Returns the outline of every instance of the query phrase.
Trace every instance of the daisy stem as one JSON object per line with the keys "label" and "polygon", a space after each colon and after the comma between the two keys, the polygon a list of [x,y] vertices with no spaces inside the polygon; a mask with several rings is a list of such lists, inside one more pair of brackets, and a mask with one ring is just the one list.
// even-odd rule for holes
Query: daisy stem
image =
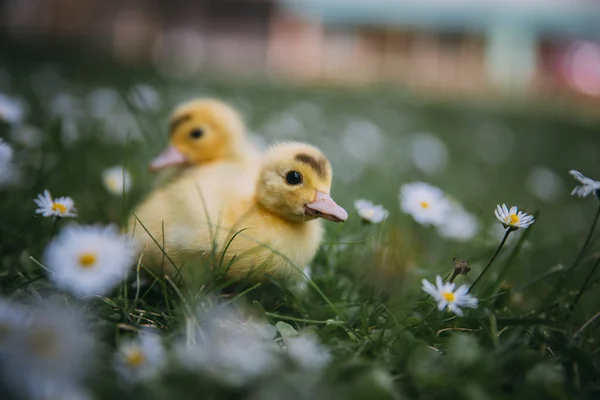
{"label": "daisy stem", "polygon": [[[586,278],[582,286],[578,292],[575,298],[571,307],[571,310],[574,309],[583,294],[596,270],[600,264],[600,258],[598,258],[598,259],[592,268],[590,272]],[[568,319],[574,314],[571,312]]]}
{"label": "daisy stem", "polygon": [[492,257],[486,266],[483,270],[471,285],[467,293],[470,293],[473,289],[490,267],[494,261],[497,257],[508,238],[512,230],[509,228],[507,228],[503,238],[500,244]]}
{"label": "daisy stem", "polygon": [[566,269],[563,273],[558,282],[556,288],[551,292],[555,293],[559,293],[568,277],[577,267],[581,261],[586,250],[590,243],[597,224],[600,216],[600,204],[597,210],[592,224],[585,241],[573,263],[570,268]]}

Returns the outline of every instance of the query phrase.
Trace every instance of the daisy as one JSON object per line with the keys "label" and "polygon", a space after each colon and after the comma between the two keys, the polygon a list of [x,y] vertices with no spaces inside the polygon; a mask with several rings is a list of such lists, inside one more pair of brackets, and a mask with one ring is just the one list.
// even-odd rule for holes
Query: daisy
{"label": "daisy", "polygon": [[403,185],[400,191],[400,201],[402,211],[412,216],[419,224],[426,225],[433,225],[437,226],[443,223],[446,219],[450,211],[450,204],[441,189],[422,182],[416,182]]}
{"label": "daisy", "polygon": [[131,339],[122,343],[119,347],[115,359],[115,368],[126,382],[148,381],[158,375],[166,363],[165,351],[159,336],[151,333],[143,332],[135,339]]}
{"label": "daisy", "polygon": [[77,215],[73,200],[69,197],[60,197],[56,199],[53,199],[49,191],[45,189],[43,197],[40,193],[37,199],[34,200],[38,207],[35,212],[41,214],[45,217],[53,216],[58,217],[76,217]]}
{"label": "daisy", "polygon": [[359,216],[366,222],[373,223],[380,223],[384,221],[388,216],[389,212],[380,205],[374,205],[371,201],[361,199],[354,202],[355,207]]}
{"label": "daisy", "polygon": [[301,367],[308,370],[312,370],[321,369],[327,366],[331,360],[331,356],[328,349],[323,346],[315,335],[309,334],[302,334],[297,336],[285,338],[284,342],[287,354]]}
{"label": "daisy", "polygon": [[[92,368],[95,360],[96,346],[93,332],[88,325],[83,311],[73,304],[65,306],[64,299],[41,302],[29,310],[27,322],[21,326],[15,334],[10,336],[5,353],[11,364],[2,366],[5,380],[17,390],[24,390],[29,398],[53,398],[45,395],[60,395],[60,389],[70,387],[75,388],[85,379]],[[65,395],[57,398],[67,398]]]}
{"label": "daisy", "polygon": [[102,178],[104,185],[108,191],[115,195],[121,195],[128,192],[131,187],[131,176],[129,172],[121,166],[115,166],[105,170],[102,174]]}
{"label": "daisy", "polygon": [[64,227],[57,237],[49,244],[45,252],[45,261],[50,273],[50,279],[60,288],[71,292],[78,297],[83,297],[97,295],[104,295],[120,282],[124,280],[133,261],[134,250],[126,237],[119,234],[115,226],[102,227],[98,226],[81,226],[73,224]]}
{"label": "daisy", "polygon": [[22,120],[24,113],[24,109],[20,101],[9,97],[0,93],[0,119],[8,123],[13,124],[20,122]]}
{"label": "daisy", "polygon": [[502,206],[498,205],[495,211],[496,218],[503,224],[505,228],[510,228],[514,230],[521,228],[525,229],[526,228],[533,224],[535,220],[534,217],[523,212],[518,210],[516,206],[511,207],[510,211],[504,203]]}
{"label": "daisy", "polygon": [[586,177],[578,171],[572,170],[568,172],[572,175],[572,176],[583,184],[582,186],[575,187],[571,193],[571,195],[577,195],[580,197],[586,197],[590,194],[595,192],[597,194],[600,189],[600,181],[595,181],[591,179]]}
{"label": "daisy", "polygon": [[468,294],[468,285],[462,285],[455,290],[455,283],[443,283],[440,274],[436,278],[436,286],[425,279],[422,280],[422,290],[432,296],[438,303],[438,310],[442,311],[447,308],[458,316],[462,316],[463,314],[461,307],[477,308],[478,300],[474,297]]}
{"label": "daisy", "polygon": [[468,212],[461,206],[457,204],[453,204],[447,219],[438,227],[438,231],[441,236],[446,238],[453,239],[457,241],[466,241],[471,239],[476,235],[479,230],[479,223],[476,217],[472,214]]}
{"label": "daisy", "polygon": [[[176,344],[175,353],[178,360],[186,368],[199,371],[232,386],[240,386],[267,374],[275,372],[280,365],[279,358],[280,348],[272,340],[276,332],[275,328],[270,325],[247,321],[230,307],[214,307],[197,318],[189,318],[186,322],[186,340]],[[198,324],[198,320],[202,320],[203,324]]]}

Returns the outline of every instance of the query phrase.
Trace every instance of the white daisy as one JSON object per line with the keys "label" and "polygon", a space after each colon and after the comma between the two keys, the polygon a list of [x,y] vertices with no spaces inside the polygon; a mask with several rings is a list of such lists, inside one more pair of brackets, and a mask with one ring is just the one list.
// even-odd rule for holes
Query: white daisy
{"label": "white daisy", "polygon": [[115,195],[121,195],[128,192],[131,187],[131,175],[126,169],[121,166],[115,166],[105,170],[102,174],[102,178],[104,185],[108,191]]}
{"label": "white daisy", "polygon": [[287,354],[301,367],[308,370],[316,370],[321,369],[327,366],[331,360],[331,355],[328,349],[322,345],[316,336],[312,334],[302,334],[297,336],[285,338],[284,341]]}
{"label": "white daisy", "polygon": [[388,217],[389,213],[388,211],[384,209],[382,205],[375,205],[370,201],[361,199],[354,202],[354,205],[356,209],[358,214],[364,221],[376,224],[384,221]]}
{"label": "white daisy", "polygon": [[468,212],[459,204],[452,204],[451,210],[446,220],[438,227],[438,231],[441,236],[446,238],[453,239],[457,241],[467,241],[473,238],[479,230],[479,223],[476,217],[472,214]]}
{"label": "white daisy", "polygon": [[38,214],[41,214],[45,217],[55,216],[56,217],[76,217],[77,215],[73,200],[69,197],[62,197],[55,199],[53,199],[49,191],[45,189],[43,196],[39,194],[37,199],[33,199],[39,208],[34,211]]}
{"label": "white daisy", "polygon": [[21,102],[13,98],[7,96],[0,93],[0,120],[3,120],[8,123],[13,124],[17,123],[21,121],[24,115],[24,108]]}
{"label": "white daisy", "polygon": [[199,317],[204,323],[200,325],[196,318],[189,318],[186,322],[186,340],[178,343],[175,349],[176,358],[187,368],[199,371],[232,386],[238,386],[243,385],[266,374],[274,372],[280,365],[278,356],[280,348],[272,340],[277,330],[270,325],[246,321],[231,308],[221,307],[215,307]]}
{"label": "white daisy", "polygon": [[523,212],[518,210],[516,206],[512,206],[509,210],[504,203],[502,206],[498,205],[495,211],[496,218],[503,224],[505,228],[509,228],[514,229],[522,228],[524,229],[528,227],[533,224],[535,220],[534,217]]}
{"label": "white daisy", "polygon": [[71,292],[78,297],[83,297],[97,295],[104,295],[125,278],[133,261],[134,251],[130,243],[125,236],[119,234],[116,226],[81,226],[73,224],[64,227],[57,237],[52,240],[45,252],[45,263],[50,272],[50,279],[60,288]]}
{"label": "white daisy", "polygon": [[137,338],[128,340],[120,344],[115,357],[115,367],[124,380],[128,382],[148,381],[158,375],[166,363],[165,351],[159,335],[143,332]]}
{"label": "white daisy", "polygon": [[568,172],[576,179],[582,183],[582,186],[575,187],[571,193],[571,195],[576,195],[580,197],[586,197],[592,193],[596,192],[597,194],[600,189],[600,181],[595,181],[591,179],[586,177],[578,171],[572,170]]}
{"label": "white daisy", "polygon": [[[46,399],[50,395],[58,396],[61,388],[74,387],[84,380],[93,367],[95,358],[95,341],[93,332],[87,324],[84,313],[74,305],[65,306],[64,299],[56,301],[46,300],[28,311],[27,322],[10,337],[5,353],[10,362],[3,366],[5,381],[17,390],[23,390],[28,397]],[[58,398],[67,398],[60,395]]]}
{"label": "white daisy", "polygon": [[426,183],[420,182],[416,182],[403,185],[400,191],[400,202],[402,211],[410,215],[419,223],[423,225],[441,225],[446,219],[450,212],[450,204],[442,190]]}
{"label": "white daisy", "polygon": [[14,174],[12,162],[13,152],[12,148],[0,137],[0,187],[12,180]]}
{"label": "white daisy", "polygon": [[422,280],[422,290],[432,296],[438,303],[438,310],[442,311],[447,308],[458,316],[462,316],[463,314],[461,307],[477,308],[478,303],[478,299],[468,294],[468,285],[462,285],[455,290],[455,283],[443,283],[441,276],[439,274],[436,278],[436,286],[425,279]]}

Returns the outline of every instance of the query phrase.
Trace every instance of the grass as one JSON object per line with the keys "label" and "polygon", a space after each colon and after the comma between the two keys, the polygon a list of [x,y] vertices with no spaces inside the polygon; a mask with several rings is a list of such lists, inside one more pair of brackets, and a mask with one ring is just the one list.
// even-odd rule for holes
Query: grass
{"label": "grass", "polygon": [[[566,110],[513,109],[500,105],[426,103],[399,91],[380,88],[360,90],[285,87],[266,82],[165,82],[150,72],[88,67],[85,71],[66,61],[60,61],[59,80],[48,64],[27,60],[20,65],[8,64],[1,91],[22,97],[28,105],[27,123],[42,130],[42,144],[32,147],[7,125],[0,125],[0,135],[13,145],[21,173],[19,184],[0,192],[0,290],[3,296],[21,301],[56,294],[43,267],[43,249],[65,223],[35,216],[33,198],[47,188],[54,194],[72,196],[79,210],[78,223],[123,223],[135,205],[151,190],[153,176],[146,170],[147,161],[165,145],[168,113],[179,100],[196,95],[212,95],[233,103],[243,111],[251,131],[268,142],[281,138],[305,140],[321,147],[331,158],[334,170],[333,197],[350,211],[354,199],[365,198],[384,205],[391,213],[384,225],[364,225],[353,213],[346,224],[327,224],[327,237],[312,264],[312,278],[303,292],[272,279],[264,284],[244,283],[234,285],[211,275],[180,285],[162,277],[147,287],[132,289],[130,284],[140,279],[136,272],[109,296],[85,303],[85,308],[106,348],[88,385],[99,399],[125,395],[134,398],[264,398],[292,397],[469,399],[538,398],[593,398],[600,394],[598,264],[600,257],[595,225],[598,200],[572,198],[567,194],[575,183],[566,172],[575,168],[596,179],[600,143],[595,138],[600,121],[567,115]],[[228,303],[265,318],[271,325],[315,332],[331,352],[334,362],[322,373],[302,373],[286,367],[271,378],[237,389],[173,367],[161,380],[130,390],[118,383],[110,362],[114,346],[133,332],[150,325],[161,330],[168,345],[180,334],[184,316],[194,315],[194,303],[215,294]],[[399,185],[417,179],[437,185],[479,217],[481,232],[465,244],[441,238],[434,229],[422,227],[398,210]],[[420,290],[422,277],[432,281],[437,273],[448,277],[453,271],[453,258],[468,260],[471,272],[456,277],[455,283],[470,285],[481,304],[461,317],[436,311],[434,303]],[[513,232],[488,268],[503,237],[488,233],[497,222],[492,214],[496,203],[515,204],[538,217],[532,228]],[[411,141],[415,132],[430,132],[442,140],[447,149],[447,163],[431,174],[415,166]],[[89,115],[88,95],[95,87],[115,87],[122,95],[122,107],[98,119]],[[118,163],[127,167],[133,175],[133,189],[121,199],[103,189],[101,171]],[[139,110],[131,101],[132,84],[141,82],[153,85],[159,91],[162,105],[152,110]],[[539,165],[558,174],[555,194],[540,198],[528,176]],[[58,93],[71,93],[75,101],[59,117],[52,110]],[[120,124],[107,124],[119,114],[131,116]],[[75,130],[76,141],[65,140]]]}

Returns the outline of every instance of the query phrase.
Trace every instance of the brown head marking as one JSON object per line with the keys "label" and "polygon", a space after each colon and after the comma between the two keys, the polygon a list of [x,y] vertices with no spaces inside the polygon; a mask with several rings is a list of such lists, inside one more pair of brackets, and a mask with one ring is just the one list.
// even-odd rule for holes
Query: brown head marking
{"label": "brown head marking", "polygon": [[320,157],[316,158],[308,154],[303,153],[299,153],[295,155],[295,159],[300,162],[304,163],[310,166],[319,176],[322,179],[326,178],[327,174],[327,161]]}
{"label": "brown head marking", "polygon": [[187,121],[190,120],[192,116],[189,114],[185,114],[173,119],[170,123],[169,131],[169,135],[171,136],[177,128],[178,126]]}

